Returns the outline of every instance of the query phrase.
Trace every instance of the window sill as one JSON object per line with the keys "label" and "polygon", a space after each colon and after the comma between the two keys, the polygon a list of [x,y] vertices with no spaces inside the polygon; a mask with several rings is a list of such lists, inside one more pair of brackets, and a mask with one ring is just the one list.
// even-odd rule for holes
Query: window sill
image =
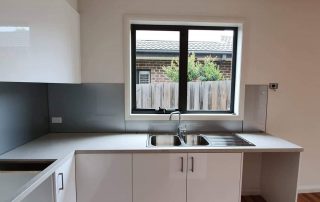
{"label": "window sill", "polygon": [[[182,120],[242,120],[242,117],[238,114],[182,114],[181,117]],[[126,116],[126,120],[154,120],[165,121],[169,120],[169,118],[170,114],[130,114]]]}

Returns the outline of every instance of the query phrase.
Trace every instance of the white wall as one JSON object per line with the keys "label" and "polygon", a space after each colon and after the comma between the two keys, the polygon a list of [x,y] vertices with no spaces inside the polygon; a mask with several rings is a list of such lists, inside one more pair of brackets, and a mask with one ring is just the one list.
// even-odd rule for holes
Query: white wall
{"label": "white wall", "polygon": [[244,59],[245,76],[247,84],[265,84],[271,82],[279,82],[281,88],[276,92],[271,92],[269,99],[267,131],[278,136],[286,138],[304,147],[305,151],[303,154],[301,172],[300,189],[320,188],[320,163],[319,159],[320,153],[320,125],[319,110],[320,96],[319,92],[320,84],[320,69],[318,62],[320,55],[320,1],[314,0],[191,0],[79,0],[79,6],[81,17],[82,57],[82,81],[97,83],[124,83],[122,27],[124,14],[138,14],[170,16],[179,15],[188,16],[237,17],[246,19],[244,48],[245,52]]}
{"label": "white wall", "polygon": [[76,10],[78,10],[78,0],[65,0]]}

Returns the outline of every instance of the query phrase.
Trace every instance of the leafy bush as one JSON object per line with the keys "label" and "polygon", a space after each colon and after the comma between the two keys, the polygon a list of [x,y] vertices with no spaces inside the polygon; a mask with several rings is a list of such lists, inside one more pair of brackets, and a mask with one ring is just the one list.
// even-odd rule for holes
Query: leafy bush
{"label": "leafy bush", "polygon": [[164,70],[166,75],[170,80],[174,82],[178,82],[179,80],[179,62],[178,58],[174,58],[171,62],[171,65],[166,67],[163,67]]}
{"label": "leafy bush", "polygon": [[200,79],[200,80],[205,81],[214,81],[223,80],[223,75],[220,71],[219,67],[214,61],[211,57],[207,57],[204,59],[204,63],[201,69],[202,71],[202,75],[203,75]]}
{"label": "leafy bush", "polygon": [[[197,61],[194,53],[193,53],[189,55],[188,60],[188,81],[211,81],[224,80],[223,75],[220,70],[218,65],[214,62],[214,58],[210,57],[211,56],[205,57],[203,62],[199,61]],[[171,62],[170,66],[163,67],[164,70],[166,75],[170,80],[174,82],[178,82],[179,80],[179,59],[177,58],[173,58]]]}

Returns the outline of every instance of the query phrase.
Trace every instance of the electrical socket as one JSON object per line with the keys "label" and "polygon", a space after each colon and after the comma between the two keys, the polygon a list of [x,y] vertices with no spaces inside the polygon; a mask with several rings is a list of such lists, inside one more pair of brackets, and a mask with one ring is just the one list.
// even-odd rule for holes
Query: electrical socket
{"label": "electrical socket", "polygon": [[54,124],[62,124],[63,122],[63,121],[62,117],[51,117],[51,123]]}
{"label": "electrical socket", "polygon": [[276,90],[278,89],[279,85],[278,83],[269,83],[269,89]]}

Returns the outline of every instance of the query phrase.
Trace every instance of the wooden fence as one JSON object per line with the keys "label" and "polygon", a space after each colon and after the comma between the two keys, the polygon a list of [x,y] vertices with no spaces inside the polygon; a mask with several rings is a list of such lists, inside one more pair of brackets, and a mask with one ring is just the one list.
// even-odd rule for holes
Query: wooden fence
{"label": "wooden fence", "polygon": [[[222,81],[191,82],[188,82],[187,96],[188,110],[213,110],[218,111],[229,110],[230,105],[231,87],[231,80],[224,80]],[[156,109],[160,106],[167,109],[178,109],[178,83],[174,82],[164,82],[162,83],[140,84],[136,84],[136,100],[137,108],[147,108]]]}

